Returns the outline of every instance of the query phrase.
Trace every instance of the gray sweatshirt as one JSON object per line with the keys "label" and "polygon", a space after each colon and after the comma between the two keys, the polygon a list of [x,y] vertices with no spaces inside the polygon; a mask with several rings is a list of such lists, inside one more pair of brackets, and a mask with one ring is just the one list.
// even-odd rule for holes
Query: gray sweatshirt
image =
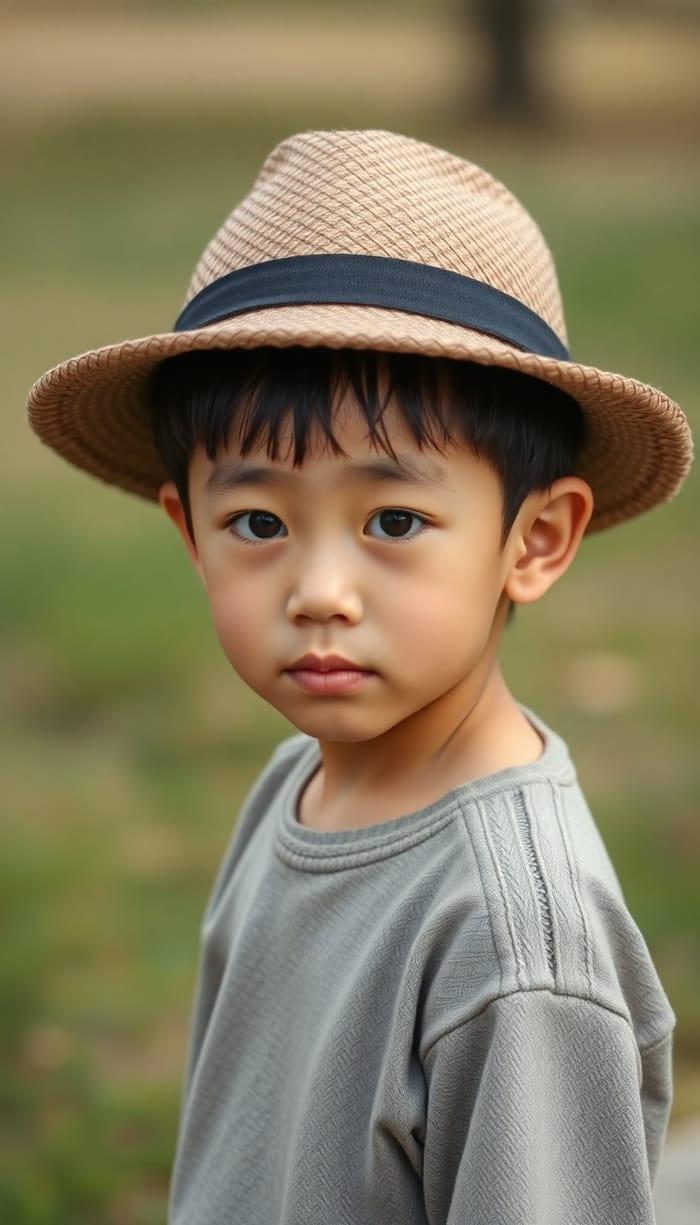
{"label": "gray sweatshirt", "polygon": [[296,799],[320,762],[317,743],[299,735],[281,745],[245,805],[206,912],[186,1090],[171,1195],[171,1225],[643,1225],[654,1220],[651,1191],[669,1111],[671,1036],[674,1019],[639,931],[631,918],[563,743],[533,718],[546,744],[541,760],[461,786],[425,809],[378,825],[328,834],[298,824]]}

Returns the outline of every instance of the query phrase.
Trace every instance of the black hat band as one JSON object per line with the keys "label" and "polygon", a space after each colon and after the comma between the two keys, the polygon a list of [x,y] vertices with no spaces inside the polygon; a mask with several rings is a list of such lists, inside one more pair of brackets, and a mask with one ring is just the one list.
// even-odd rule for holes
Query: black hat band
{"label": "black hat band", "polygon": [[233,271],[209,284],[184,307],[173,328],[177,332],[199,329],[228,318],[257,309],[302,304],[335,304],[368,306],[399,310],[468,327],[544,357],[568,361],[568,350],[545,321],[522,302],[489,285],[450,270],[399,259],[352,254],[299,256],[263,262]]}

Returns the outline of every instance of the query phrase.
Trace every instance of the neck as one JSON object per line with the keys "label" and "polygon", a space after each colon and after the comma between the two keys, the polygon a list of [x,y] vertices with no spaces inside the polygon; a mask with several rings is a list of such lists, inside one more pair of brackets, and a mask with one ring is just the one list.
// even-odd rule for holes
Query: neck
{"label": "neck", "polygon": [[369,742],[353,743],[321,742],[322,766],[303,797],[300,818],[304,823],[326,829],[340,829],[386,821],[426,806],[462,783],[511,767],[536,760],[541,751],[541,741],[508,691],[499,668],[495,663],[480,687],[470,692],[454,691]]}

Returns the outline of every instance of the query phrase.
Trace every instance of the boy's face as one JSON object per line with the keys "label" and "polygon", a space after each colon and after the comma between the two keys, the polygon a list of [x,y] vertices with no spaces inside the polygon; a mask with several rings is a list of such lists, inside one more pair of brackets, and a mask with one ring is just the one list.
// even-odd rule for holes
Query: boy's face
{"label": "boy's face", "polygon": [[338,405],[335,433],[346,454],[337,457],[318,439],[299,468],[288,458],[272,461],[262,448],[242,457],[234,439],[212,462],[201,448],[194,454],[189,475],[196,564],[204,581],[217,634],[230,663],[248,685],[301,730],[324,741],[360,742],[374,739],[432,706],[470,703],[479,695],[494,662],[505,603],[504,584],[513,563],[512,548],[502,542],[502,500],[499,480],[491,468],[460,444],[444,454],[419,447],[391,403],[384,418],[397,460],[369,445],[366,424],[350,399]]}

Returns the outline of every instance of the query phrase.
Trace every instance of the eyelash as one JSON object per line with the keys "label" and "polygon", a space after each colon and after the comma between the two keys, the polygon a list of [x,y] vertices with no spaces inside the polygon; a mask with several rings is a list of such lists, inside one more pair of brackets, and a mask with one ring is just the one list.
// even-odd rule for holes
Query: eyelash
{"label": "eyelash", "polygon": [[[368,520],[363,533],[374,540],[389,541],[402,541],[416,538],[429,524],[429,520],[417,513],[398,507],[386,507],[373,513]],[[235,514],[225,521],[225,527],[246,544],[256,545],[285,538],[289,534],[283,522],[276,514],[262,510],[251,510]],[[390,534],[376,535],[367,529],[374,520],[378,520],[387,515],[408,517],[417,527],[407,533],[395,535]],[[275,523],[284,529],[282,533],[268,536],[245,535],[240,526],[243,521],[250,519],[254,516],[259,516]]]}
{"label": "eyelash", "polygon": [[[282,539],[288,534],[281,519],[271,512],[260,510],[253,510],[240,512],[228,518],[224,526],[245,543],[253,545],[263,544],[269,541]],[[243,520],[248,519],[254,516],[262,516],[270,520],[274,520],[285,530],[281,535],[267,536],[247,536],[240,530],[240,525]]]}
{"label": "eyelash", "polygon": [[[372,539],[400,541],[412,539],[419,535],[428,525],[428,520],[420,514],[397,507],[389,507],[375,512],[369,519],[365,528],[365,534],[369,535]],[[372,521],[380,518],[385,515],[407,516],[420,526],[416,530],[412,530],[408,533],[395,536],[388,534],[380,536],[375,536],[367,530]]]}

